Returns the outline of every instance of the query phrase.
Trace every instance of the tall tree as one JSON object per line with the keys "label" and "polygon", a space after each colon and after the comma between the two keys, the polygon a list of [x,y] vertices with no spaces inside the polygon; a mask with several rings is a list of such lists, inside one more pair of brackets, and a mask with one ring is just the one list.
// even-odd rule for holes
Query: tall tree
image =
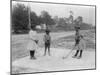
{"label": "tall tree", "polygon": [[69,16],[69,23],[73,23],[73,13],[74,15],[73,11],[69,11],[70,15]]}
{"label": "tall tree", "polygon": [[[15,33],[17,33],[21,31],[22,32],[30,30],[29,29],[29,15],[28,11],[29,13],[29,8],[27,7],[23,4],[17,4],[15,5],[14,5],[12,13],[12,29],[13,29]],[[38,19],[38,16],[34,13],[36,12],[30,11],[30,18],[31,22],[30,20],[31,24],[31,27],[35,27],[35,26],[40,23],[37,21]]]}
{"label": "tall tree", "polygon": [[58,25],[61,26],[66,26],[66,22],[64,18],[59,18]]}
{"label": "tall tree", "polygon": [[39,18],[36,14],[35,12],[31,11],[30,17],[31,21],[31,27],[34,28],[36,27],[36,25],[40,24],[39,20],[38,22]]}
{"label": "tall tree", "polygon": [[54,16],[54,18],[53,19],[57,27],[59,19],[58,16]]}
{"label": "tall tree", "polygon": [[23,30],[27,30],[28,28],[27,29],[28,21],[28,9],[22,4],[16,4],[13,9],[12,14],[12,27],[13,29],[16,33]]}
{"label": "tall tree", "polygon": [[78,18],[77,18],[80,24],[83,22],[83,17],[82,16],[78,16]]}
{"label": "tall tree", "polygon": [[41,15],[42,23],[45,23],[46,25],[50,25],[54,24],[54,21],[51,17],[47,11],[42,11],[40,17]]}

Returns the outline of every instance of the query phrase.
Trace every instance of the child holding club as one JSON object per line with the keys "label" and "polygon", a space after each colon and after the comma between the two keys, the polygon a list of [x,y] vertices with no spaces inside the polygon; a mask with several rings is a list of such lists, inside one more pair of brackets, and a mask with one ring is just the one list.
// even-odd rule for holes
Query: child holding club
{"label": "child holding club", "polygon": [[[77,49],[77,50],[74,56],[72,57],[75,58],[77,57],[79,60],[82,56],[83,51],[86,47],[86,45],[83,35],[80,35],[79,38],[79,43],[76,45]],[[78,55],[79,53],[79,57]]]}
{"label": "child holding club", "polygon": [[[75,47],[79,44],[80,39],[79,38],[80,34],[79,29],[81,28],[77,27],[76,29],[75,38],[75,45],[73,49],[68,53],[69,54],[62,58],[64,59],[68,57],[72,52]],[[73,55],[73,57],[74,57],[74,56]]]}

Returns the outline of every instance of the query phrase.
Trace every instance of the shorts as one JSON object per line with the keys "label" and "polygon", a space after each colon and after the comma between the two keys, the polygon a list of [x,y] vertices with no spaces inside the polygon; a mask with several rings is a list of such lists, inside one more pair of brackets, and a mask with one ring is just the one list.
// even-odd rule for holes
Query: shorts
{"label": "shorts", "polygon": [[50,47],[50,43],[45,43],[45,47]]}
{"label": "shorts", "polygon": [[79,40],[77,38],[75,41],[75,47],[78,43],[79,45]]}

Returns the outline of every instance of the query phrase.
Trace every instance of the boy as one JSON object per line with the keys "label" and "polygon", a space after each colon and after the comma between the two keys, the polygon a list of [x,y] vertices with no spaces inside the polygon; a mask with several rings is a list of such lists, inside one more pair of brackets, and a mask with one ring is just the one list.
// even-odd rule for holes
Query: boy
{"label": "boy", "polygon": [[49,34],[50,32],[48,29],[45,31],[46,33],[44,36],[45,47],[45,51],[44,56],[46,55],[47,48],[48,49],[48,53],[50,57],[50,48],[51,38]]}
{"label": "boy", "polygon": [[[77,50],[74,56],[73,57],[74,59],[76,56],[79,60],[82,56],[82,53],[86,46],[85,45],[85,41],[82,35],[80,35],[79,38],[79,42],[77,46]],[[78,53],[80,55],[78,57],[77,57]],[[80,51],[80,54],[79,53]]]}

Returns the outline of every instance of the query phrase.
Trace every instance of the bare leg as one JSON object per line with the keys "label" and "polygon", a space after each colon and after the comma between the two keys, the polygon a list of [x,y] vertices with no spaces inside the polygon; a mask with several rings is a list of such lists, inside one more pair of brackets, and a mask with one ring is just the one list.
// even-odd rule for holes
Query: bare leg
{"label": "bare leg", "polygon": [[45,44],[45,50],[44,57],[46,54],[47,48],[47,44]]}
{"label": "bare leg", "polygon": [[48,45],[48,49],[49,57],[51,55],[50,52],[50,45]]}
{"label": "bare leg", "polygon": [[35,55],[35,51],[34,49],[32,56],[33,54],[32,58],[33,56],[33,59],[36,59]]}

